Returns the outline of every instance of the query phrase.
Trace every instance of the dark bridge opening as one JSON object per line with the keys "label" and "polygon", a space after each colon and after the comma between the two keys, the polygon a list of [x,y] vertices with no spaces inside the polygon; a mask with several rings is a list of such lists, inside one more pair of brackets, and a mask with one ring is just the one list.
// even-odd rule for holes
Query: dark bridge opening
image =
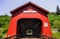
{"label": "dark bridge opening", "polygon": [[34,18],[22,18],[24,19],[19,19],[17,22],[17,33],[15,34],[20,34],[18,35],[22,38],[27,37],[41,37],[39,35],[41,34],[42,30],[42,21],[40,19]]}

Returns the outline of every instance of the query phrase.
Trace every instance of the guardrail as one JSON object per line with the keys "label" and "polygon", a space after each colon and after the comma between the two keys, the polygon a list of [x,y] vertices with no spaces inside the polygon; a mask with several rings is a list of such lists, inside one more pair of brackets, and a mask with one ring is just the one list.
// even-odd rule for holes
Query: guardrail
{"label": "guardrail", "polygon": [[[0,38],[1,39],[12,39],[10,38],[16,39],[20,39],[20,38],[19,34],[15,34],[17,35],[10,36],[6,38]],[[40,35],[39,39],[58,39],[56,38],[55,38],[48,36],[40,34]],[[23,38],[30,38],[27,36],[25,37]],[[35,38],[34,36],[33,38]]]}

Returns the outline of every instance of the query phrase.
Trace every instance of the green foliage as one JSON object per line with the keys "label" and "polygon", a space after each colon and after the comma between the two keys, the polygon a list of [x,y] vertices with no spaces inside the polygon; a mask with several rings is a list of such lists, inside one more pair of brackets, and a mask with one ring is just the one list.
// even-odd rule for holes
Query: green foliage
{"label": "green foliage", "polygon": [[0,38],[3,37],[5,37],[5,33],[6,34],[9,23],[11,16],[7,16],[6,14],[6,16],[4,15],[2,16],[0,16]]}
{"label": "green foliage", "polygon": [[52,28],[53,24],[53,23],[55,19],[55,16],[54,18],[55,14],[48,14],[48,18],[50,22]]}
{"label": "green foliage", "polygon": [[52,29],[58,29],[58,32],[60,32],[60,15],[52,14],[48,14],[48,16]]}

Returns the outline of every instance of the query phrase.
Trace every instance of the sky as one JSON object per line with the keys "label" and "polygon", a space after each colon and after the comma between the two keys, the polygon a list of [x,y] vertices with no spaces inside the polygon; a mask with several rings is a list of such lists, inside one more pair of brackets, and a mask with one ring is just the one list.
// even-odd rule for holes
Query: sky
{"label": "sky", "polygon": [[57,4],[60,8],[60,0],[0,0],[0,15],[5,15],[6,14],[11,16],[10,11],[26,3],[30,1],[43,8],[51,12],[55,12],[56,10]]}

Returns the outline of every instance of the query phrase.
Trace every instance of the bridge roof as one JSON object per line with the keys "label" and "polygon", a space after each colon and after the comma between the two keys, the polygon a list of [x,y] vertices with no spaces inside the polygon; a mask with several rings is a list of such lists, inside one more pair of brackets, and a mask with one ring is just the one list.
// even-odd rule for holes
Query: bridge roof
{"label": "bridge roof", "polygon": [[49,11],[47,10],[46,10],[43,8],[31,2],[29,2],[25,4],[21,6],[20,6],[17,8],[11,11],[10,10],[11,14],[19,11],[29,6],[33,7],[41,11],[42,12],[47,13],[48,15]]}

